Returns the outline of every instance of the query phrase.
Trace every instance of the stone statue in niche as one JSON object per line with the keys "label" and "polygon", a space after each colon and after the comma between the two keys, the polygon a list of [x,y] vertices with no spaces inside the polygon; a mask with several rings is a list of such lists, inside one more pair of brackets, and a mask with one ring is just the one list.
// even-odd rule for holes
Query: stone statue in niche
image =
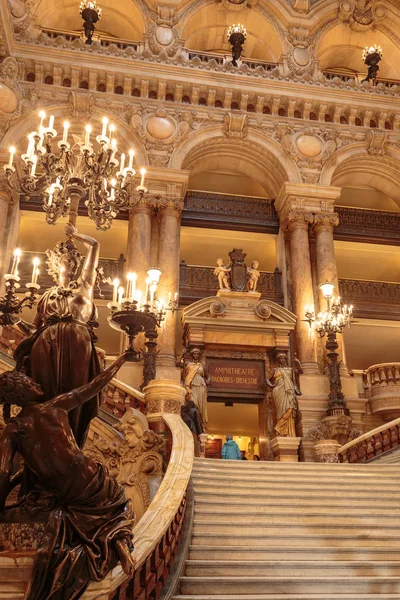
{"label": "stone statue in niche", "polygon": [[[53,250],[47,252],[48,273],[54,277],[55,285],[44,292],[37,306],[37,312],[33,324],[21,321],[18,325],[23,332],[29,335],[17,348],[14,355],[18,370],[22,370],[37,383],[41,385],[46,401],[91,381],[101,370],[95,346],[96,337],[93,329],[97,327],[97,310],[93,301],[93,292],[97,276],[97,270],[99,259],[99,243],[93,238],[78,232],[73,225],[69,224],[66,227],[67,240],[57,244]],[[96,416],[100,399],[95,394],[90,401],[69,411],[69,419],[73,433],[79,447],[83,447],[91,419]],[[86,257],[82,267],[82,256],[75,245],[74,240],[81,242],[86,249]]]}
{"label": "stone statue in niche", "polygon": [[[6,425],[0,441],[0,512],[7,523],[46,521],[44,534],[38,548],[26,600],[48,600],[53,597],[68,600],[80,598],[90,581],[101,581],[119,561],[127,574],[133,574],[132,543],[133,511],[122,486],[110,475],[105,467],[82,453],[75,440],[69,419],[69,413],[91,401],[111,380],[123,364],[134,357],[133,350],[129,349],[91,382],[49,399],[40,385],[21,372],[13,371],[0,375],[0,400]],[[37,485],[35,489],[26,494],[16,506],[4,506],[10,491],[17,481],[11,478],[14,456],[18,451],[30,472],[34,474]],[[18,405],[22,410],[13,418],[9,418],[11,405]]]}
{"label": "stone statue in niche", "polygon": [[217,266],[214,271],[214,275],[218,278],[219,290],[227,290],[241,292],[246,291],[253,292],[257,292],[257,285],[260,277],[259,262],[253,261],[250,269],[244,262],[246,255],[242,249],[234,249],[229,253],[230,261],[229,266],[225,266],[222,258],[217,259]]}
{"label": "stone statue in niche", "polygon": [[208,422],[207,407],[207,386],[211,382],[205,365],[201,360],[201,350],[198,348],[191,348],[190,353],[191,359],[185,360],[183,362],[183,382],[186,392],[186,401],[192,401],[199,411],[203,422],[203,431],[205,431]]}
{"label": "stone statue in niche", "polygon": [[[296,437],[296,419],[298,408],[297,396],[302,394],[296,382],[296,376],[293,369],[287,363],[287,354],[282,352],[277,355],[278,364],[273,372],[271,379],[266,378],[266,383],[272,390],[272,396],[275,408],[276,416],[276,422],[274,429],[278,436],[287,437]],[[298,365],[297,369],[301,369],[300,365]]]}
{"label": "stone statue in niche", "polygon": [[253,292],[257,291],[257,287],[258,281],[260,277],[260,271],[258,270],[259,266],[259,262],[257,261],[253,261],[250,269],[248,269],[247,290]]}
{"label": "stone statue in niche", "polygon": [[219,288],[224,289],[231,290],[230,283],[230,268],[225,266],[222,258],[217,258],[217,266],[214,271],[214,275],[218,278]]}

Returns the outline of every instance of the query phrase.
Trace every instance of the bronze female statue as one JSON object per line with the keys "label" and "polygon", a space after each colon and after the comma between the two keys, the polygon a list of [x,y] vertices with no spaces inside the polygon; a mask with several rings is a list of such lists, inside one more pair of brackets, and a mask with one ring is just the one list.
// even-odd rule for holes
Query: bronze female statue
{"label": "bronze female statue", "polygon": [[200,412],[205,428],[207,425],[208,420],[207,405],[207,386],[210,382],[207,370],[204,364],[200,361],[201,353],[200,348],[193,348],[190,352],[192,357],[192,361],[185,364],[184,373],[184,386],[186,390],[186,400],[192,400]]}
{"label": "bronze female statue", "polygon": [[[44,534],[40,543],[26,600],[68,600],[81,597],[90,580],[100,581],[119,561],[127,574],[133,574],[132,543],[133,511],[122,486],[109,475],[105,467],[82,453],[74,439],[68,417],[69,413],[81,407],[102,390],[113,377],[124,362],[132,358],[132,351],[128,350],[91,382],[48,400],[39,385],[21,372],[13,371],[0,374],[0,402],[6,409],[15,404],[22,408],[17,416],[8,419],[0,441],[0,513],[4,513],[6,500],[10,490],[14,455],[19,452],[28,468],[35,476],[38,487],[29,493],[17,507],[7,507],[6,513],[16,512],[31,521],[39,514],[50,513]],[[3,409],[5,416],[11,411]]]}
{"label": "bronze female statue", "polygon": [[297,396],[301,395],[301,390],[297,387],[293,370],[287,363],[287,357],[285,353],[280,353],[277,355],[278,365],[274,370],[272,380],[266,379],[266,383],[272,390],[272,395],[276,412],[276,423],[274,428],[278,436],[289,437],[296,437],[296,429],[295,425],[298,408]]}
{"label": "bronze female statue", "polygon": [[[48,259],[48,272],[55,278],[56,285],[46,291],[38,303],[36,316],[33,325],[21,321],[19,327],[31,336],[18,346],[15,355],[18,370],[23,369],[43,390],[45,398],[49,400],[60,394],[76,388],[93,379],[101,371],[94,343],[95,338],[92,328],[96,326],[97,312],[93,300],[93,290],[96,280],[99,257],[99,245],[96,240],[86,235],[78,233],[72,224],[66,226],[67,241],[58,243],[53,251],[47,251]],[[90,421],[97,413],[99,399],[95,395],[90,401],[69,412],[70,424],[78,445],[83,446]],[[87,248],[87,255],[79,276],[78,274],[82,258],[75,245],[73,239],[81,242]]]}

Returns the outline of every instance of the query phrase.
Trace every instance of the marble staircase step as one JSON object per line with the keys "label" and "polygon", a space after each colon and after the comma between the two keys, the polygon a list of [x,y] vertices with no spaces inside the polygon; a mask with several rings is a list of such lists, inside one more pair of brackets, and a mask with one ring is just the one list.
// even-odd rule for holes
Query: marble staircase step
{"label": "marble staircase step", "polygon": [[326,599],[326,594],[335,594],[339,593],[346,594],[381,594],[381,600],[387,599],[387,594],[400,594],[400,577],[376,577],[372,576],[346,577],[308,577],[304,576],[300,577],[287,576],[283,577],[234,577],[230,576],[224,577],[196,577],[182,576],[180,594],[193,595],[206,594],[210,595],[223,594],[237,594],[241,592],[248,594],[266,594],[267,590],[270,597],[276,599],[276,594],[311,594],[324,593]]}
{"label": "marble staircase step", "polygon": [[272,479],[277,482],[304,481],[310,481],[315,485],[316,475],[318,478],[318,482],[343,482],[347,480],[352,481],[356,480],[362,482],[386,482],[392,484],[400,483],[400,473],[384,472],[375,473],[365,470],[361,472],[356,472],[348,471],[344,473],[337,472],[331,473],[317,473],[312,471],[286,472],[248,470],[229,469],[217,469],[212,470],[202,469],[194,469],[192,474],[195,479],[205,478],[211,480],[216,478],[226,480],[228,479],[245,481],[249,480],[254,481],[268,481]]}
{"label": "marble staircase step", "polygon": [[[284,511],[304,511],[311,507],[316,511],[327,511],[335,510],[348,512],[348,510],[365,511],[370,513],[389,512],[394,514],[396,511],[400,511],[399,499],[388,501],[382,494],[382,498],[377,498],[372,505],[364,497],[360,498],[334,497],[326,498],[324,502],[320,504],[313,498],[304,497],[300,500],[292,497],[271,498],[267,496],[258,498],[248,497],[244,503],[242,497],[231,497],[229,500],[229,506],[235,507],[235,510],[241,510],[250,512],[254,509],[267,510],[276,509]],[[227,503],[226,497],[223,493],[209,497],[205,494],[200,492],[196,494],[195,505],[197,507],[207,509],[214,509],[218,510],[226,507]]]}
{"label": "marble staircase step", "polygon": [[400,535],[388,535],[386,531],[385,533],[372,531],[370,533],[360,532],[356,532],[340,534],[333,532],[327,536],[326,533],[313,533],[303,529],[302,533],[294,535],[289,528],[286,532],[281,531],[277,536],[275,532],[263,533],[256,530],[250,535],[244,535],[243,533],[239,536],[233,537],[231,532],[194,532],[192,536],[192,544],[197,546],[218,545],[225,542],[226,545],[238,547],[246,546],[261,547],[268,545],[275,546],[278,540],[282,548],[296,548],[304,546],[318,550],[322,547],[339,548],[349,546],[359,546],[364,547],[367,543],[370,548],[381,548],[400,549]]}
{"label": "marble staircase step", "polygon": [[220,594],[214,595],[177,595],[172,598],[172,600],[400,600],[400,594],[385,593],[384,597],[380,594],[357,594],[347,593],[343,594],[339,593],[327,594],[323,593],[315,594],[308,594],[274,594],[273,597],[269,594],[239,594],[241,595],[234,594],[224,595]]}
{"label": "marble staircase step", "polygon": [[185,574],[189,577],[283,577],[317,577],[321,578],[370,576],[379,577],[400,577],[400,561],[363,561],[359,560],[345,561],[319,561],[317,554],[314,560],[229,560],[187,560]]}
{"label": "marble staircase step", "polygon": [[380,561],[400,561],[400,546],[392,547],[378,547],[358,546],[330,547],[300,546],[296,547],[278,546],[262,546],[258,547],[254,545],[249,546],[215,545],[198,545],[191,545],[189,549],[189,560],[230,560],[234,561],[241,560],[280,560],[284,558],[288,560],[314,560],[318,554],[318,561],[328,561],[332,560],[345,561],[359,560]]}
{"label": "marble staircase step", "polygon": [[300,498],[305,497],[319,499],[335,497],[342,497],[345,495],[350,498],[357,498],[366,500],[372,502],[377,496],[379,500],[383,495],[390,500],[398,499],[400,486],[391,488],[379,486],[375,487],[366,486],[362,487],[357,485],[333,486],[329,489],[325,488],[325,492],[321,492],[321,488],[314,487],[309,484],[292,484],[285,486],[273,485],[266,487],[256,482],[250,486],[246,485],[239,485],[233,482],[214,482],[198,481],[194,480],[194,487],[195,494],[202,492],[211,497],[215,492],[218,496],[223,492],[226,497],[232,496],[236,497],[242,493],[251,490],[251,497],[254,499],[260,497],[269,497],[273,498],[288,497],[293,499],[294,496]]}
{"label": "marble staircase step", "polygon": [[[368,505],[382,505],[383,503],[387,506],[399,506],[399,493],[380,490],[379,496],[372,494],[370,498],[365,493],[355,492],[337,493],[330,491],[329,496],[322,490],[312,490],[308,489],[300,490],[296,490],[296,495],[292,494],[289,489],[285,494],[280,490],[273,488],[252,487],[249,501],[254,502],[270,501],[277,502],[293,502],[297,500],[300,502],[314,502],[322,504],[326,502],[347,502],[358,501],[366,503]],[[216,486],[212,489],[207,488],[207,486],[195,486],[195,501],[202,499],[207,499],[208,501],[219,500],[223,499],[226,505],[235,500],[241,497],[242,493],[238,493],[238,488],[232,488],[230,489],[225,486]]]}
{"label": "marble staircase step", "polygon": [[355,518],[362,523],[378,517],[380,522],[384,523],[388,521],[392,522],[399,518],[400,514],[400,508],[391,508],[386,510],[374,507],[366,507],[362,509],[358,506],[337,507],[308,505],[298,509],[292,506],[269,506],[266,508],[264,504],[255,506],[241,503],[241,505],[233,505],[229,504],[229,509],[225,508],[221,505],[215,505],[205,506],[195,503],[195,516],[198,520],[209,519],[211,515],[217,517],[224,516],[228,520],[247,518],[253,520],[257,519],[261,523],[267,519],[271,522],[275,520],[290,519],[306,519],[311,521],[320,517],[322,519],[334,519],[341,523],[348,522],[352,522]]}
{"label": "marble staircase step", "polygon": [[211,520],[194,520],[193,533],[228,533],[234,536],[250,536],[254,533],[261,535],[268,534],[278,536],[284,532],[289,532],[293,535],[312,534],[321,534],[328,536],[331,534],[344,534],[351,533],[354,535],[377,535],[400,538],[400,523],[391,523],[383,524],[372,518],[370,522],[356,523],[353,522],[341,524],[332,519],[332,522],[314,521],[313,523],[301,522],[290,522],[283,519],[274,523],[266,521],[261,523],[257,520],[238,521],[219,520],[215,519]]}
{"label": "marble staircase step", "polygon": [[272,476],[267,479],[255,478],[246,480],[240,477],[231,477],[224,479],[218,476],[200,478],[193,475],[193,481],[195,488],[205,486],[210,489],[217,486],[237,491],[239,486],[241,490],[247,487],[250,489],[254,487],[258,490],[262,485],[267,491],[269,486],[281,491],[300,490],[306,490],[311,491],[314,489],[319,490],[322,486],[327,492],[331,491],[343,493],[347,491],[358,491],[372,495],[379,493],[383,489],[389,493],[398,492],[400,482],[389,482],[382,483],[372,479],[368,481],[351,478],[343,480],[329,480],[323,483],[314,481],[307,481],[300,478],[290,481],[284,479],[280,481],[276,479]]}

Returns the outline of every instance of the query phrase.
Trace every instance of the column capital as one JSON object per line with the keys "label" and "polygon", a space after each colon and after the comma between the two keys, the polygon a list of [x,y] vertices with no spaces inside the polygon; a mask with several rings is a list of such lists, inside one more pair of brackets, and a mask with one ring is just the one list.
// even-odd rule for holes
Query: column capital
{"label": "column capital", "polygon": [[309,226],[313,221],[313,215],[312,213],[300,210],[293,210],[286,213],[285,218],[284,225],[290,232],[294,230],[301,229],[307,230]]}
{"label": "column capital", "polygon": [[339,217],[338,213],[318,213],[313,216],[313,228],[316,233],[323,231],[333,231],[333,228],[339,224]]}
{"label": "column capital", "polygon": [[184,198],[180,197],[172,197],[164,196],[157,194],[154,195],[150,194],[147,199],[147,203],[151,208],[160,210],[160,211],[173,213],[178,218],[180,218],[184,207]]}
{"label": "column capital", "polygon": [[285,182],[282,187],[275,201],[275,207],[281,220],[285,218],[290,211],[296,211],[300,210],[316,214],[321,212],[328,213],[334,211],[334,205],[340,196],[342,188],[333,186],[311,185],[313,184]]}

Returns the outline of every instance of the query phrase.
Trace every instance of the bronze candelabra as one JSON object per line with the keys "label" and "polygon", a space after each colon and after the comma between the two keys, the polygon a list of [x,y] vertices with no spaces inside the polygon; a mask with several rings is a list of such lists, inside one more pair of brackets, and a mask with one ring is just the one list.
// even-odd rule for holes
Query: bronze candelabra
{"label": "bronze candelabra", "polygon": [[353,315],[353,307],[346,305],[342,306],[340,297],[333,298],[334,285],[328,282],[319,286],[326,301],[326,307],[325,311],[319,313],[317,317],[312,309],[306,307],[305,316],[310,326],[314,325],[315,328],[321,338],[326,336],[327,340],[326,343],[327,355],[329,359],[328,368],[328,373],[330,388],[328,409],[327,413],[329,416],[342,414],[349,415],[349,412],[342,389],[339,356],[337,352],[338,346],[337,335],[342,334],[345,327],[350,325]]}

